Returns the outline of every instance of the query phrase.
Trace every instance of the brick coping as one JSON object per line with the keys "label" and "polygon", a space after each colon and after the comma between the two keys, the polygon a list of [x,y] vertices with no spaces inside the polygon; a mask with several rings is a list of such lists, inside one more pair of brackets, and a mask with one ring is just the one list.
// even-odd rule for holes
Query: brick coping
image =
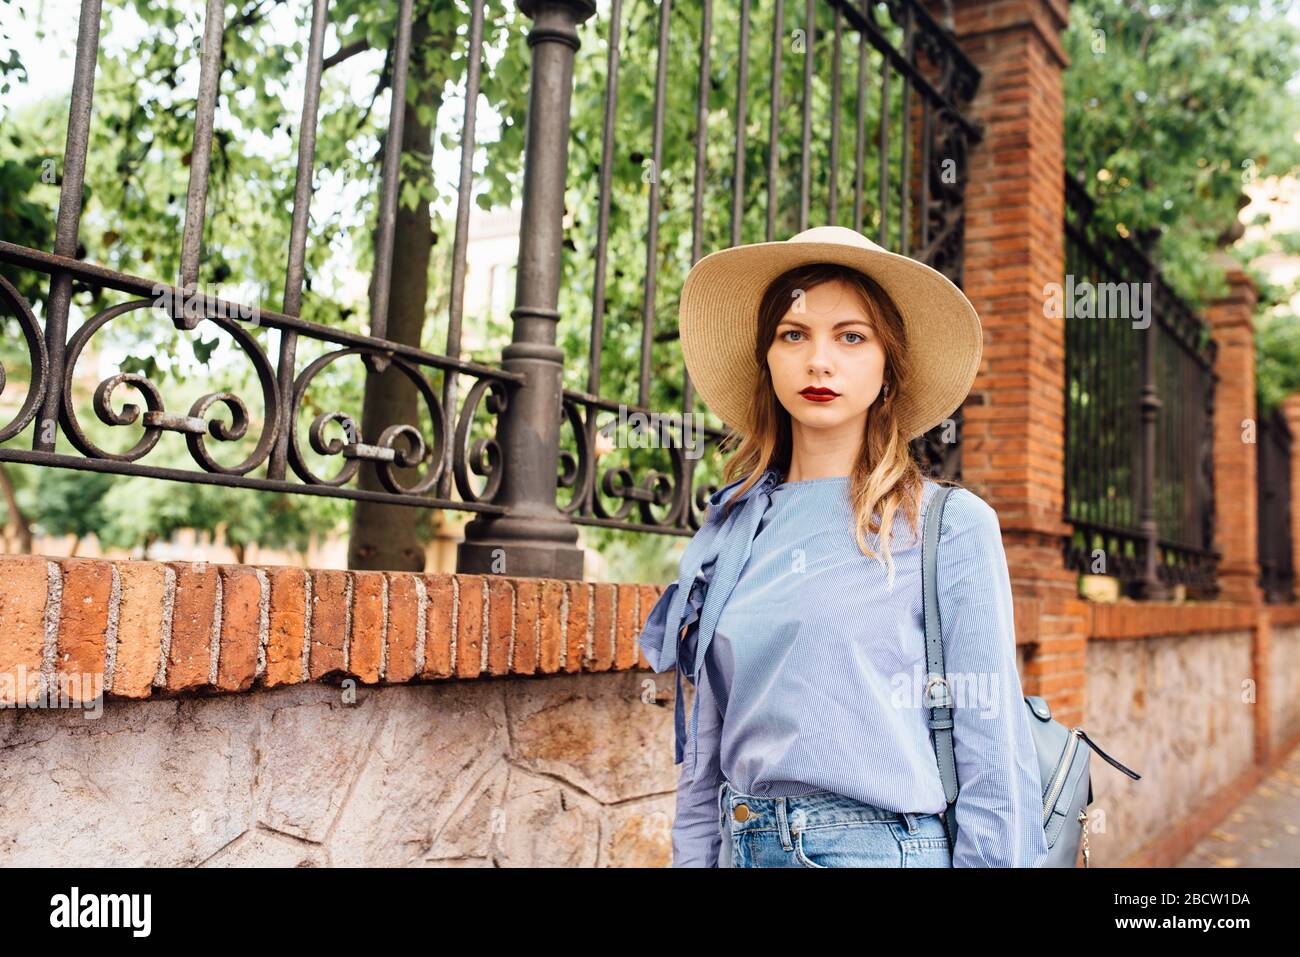
{"label": "brick coping", "polygon": [[[636,642],[641,626],[665,586],[613,584],[461,574],[330,570],[193,562],[0,556],[0,678],[9,675],[8,687],[0,687],[0,702],[11,704],[22,687],[35,694],[34,674],[95,676],[107,697],[142,698],[165,692],[234,692],[314,681],[352,679],[369,684],[395,684],[438,679],[536,675],[649,667]],[[83,690],[70,692],[73,700],[94,699]]]}
{"label": "brick coping", "polygon": [[[649,669],[635,638],[665,586],[458,574],[303,569],[299,567],[0,555],[0,679],[0,703],[11,704],[22,686],[33,696],[34,676],[95,675],[107,697],[133,698],[180,692],[231,692],[351,678],[371,685],[450,679]],[[1300,624],[1300,606],[1260,606],[1226,603],[1096,603],[1081,599],[1016,599],[1017,643],[1033,645],[1068,633],[1093,639],[1129,639],[1250,630],[1266,618],[1274,625]]]}

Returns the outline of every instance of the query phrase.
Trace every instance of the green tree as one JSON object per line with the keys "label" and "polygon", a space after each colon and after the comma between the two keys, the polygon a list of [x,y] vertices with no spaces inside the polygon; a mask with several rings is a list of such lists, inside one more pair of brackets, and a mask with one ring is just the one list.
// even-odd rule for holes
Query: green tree
{"label": "green tree", "polygon": [[1300,68],[1300,30],[1285,16],[1293,4],[1268,0],[1174,0],[1157,4],[1133,0],[1075,0],[1063,44],[1071,62],[1064,81],[1066,169],[1082,177],[1099,206],[1099,214],[1126,237],[1142,227],[1162,230],[1155,253],[1165,277],[1183,297],[1200,306],[1224,292],[1222,268],[1215,265],[1210,254],[1241,235],[1236,215],[1245,203],[1244,186],[1263,177],[1294,175],[1300,168],[1300,146],[1294,135],[1300,124],[1300,101],[1295,84]]}
{"label": "green tree", "polygon": [[[1296,34],[1264,0],[1232,5],[1190,0],[1158,6],[1118,0],[1077,0],[1065,42],[1073,63],[1066,77],[1067,167],[1083,172],[1105,215],[1125,229],[1164,225],[1158,258],[1177,289],[1193,301],[1213,295],[1214,272],[1207,259],[1236,216],[1243,179],[1296,170],[1296,99],[1283,93],[1296,68]],[[705,128],[695,118],[701,0],[686,0],[670,7],[662,154],[653,165],[654,98],[660,7],[625,4],[620,32],[619,105],[614,119],[599,393],[616,401],[639,402],[643,315],[651,317],[649,407],[680,409],[682,373],[675,337],[676,297],[693,255],[696,144],[706,137],[700,248],[705,253],[731,243],[739,7],[715,5]],[[116,22],[109,22],[99,60],[82,237],[86,258],[126,272],[170,280],[176,275],[188,169],[202,7],[179,0],[133,0],[145,33],[126,44]],[[278,309],[288,243],[299,118],[294,94],[304,77],[308,5],[246,0],[228,4],[201,282],[251,282]],[[366,331],[370,292],[355,296],[344,281],[349,272],[371,273],[391,74],[392,5],[339,0],[331,5],[302,316],[335,328]],[[417,0],[402,149],[402,181],[388,336],[442,353],[447,333],[456,184],[434,176],[434,155],[456,155],[463,106],[469,9],[451,0]],[[429,531],[427,511],[331,501],[321,510],[276,505],[276,496],[223,489],[181,493],[171,484],[119,479],[138,491],[112,496],[111,534],[136,543],[162,538],[177,520],[226,529],[232,540],[291,540],[316,521],[352,521],[352,565],[409,568]],[[825,202],[833,177],[841,197],[836,222],[852,226],[852,146],[857,44],[845,43],[840,102],[831,100],[832,5],[816,4],[817,32],[806,48],[798,38],[805,10],[787,3],[782,28],[776,238],[797,229],[804,63],[813,62],[812,223],[832,221]],[[566,387],[587,392],[607,74],[608,6],[595,16],[581,25],[575,64],[558,337]],[[210,326],[180,334],[154,309],[125,314],[95,337],[100,349],[165,387],[169,409],[180,410],[204,392],[225,388],[250,402],[249,437],[220,453],[229,464],[249,453],[265,415],[250,363]],[[531,52],[525,41],[532,23],[508,0],[487,4],[473,202],[496,209],[519,201]],[[299,434],[321,413],[343,410],[359,420],[368,442],[382,423],[411,422],[432,435],[429,418],[399,375],[371,373],[353,358],[331,366],[315,380],[298,418]],[[771,10],[754,9],[739,242],[766,239]],[[62,148],[62,117],[33,109],[3,126],[14,151],[9,208],[36,245],[47,248],[57,186],[30,179],[30,171]],[[583,528],[585,543],[611,560],[617,577],[662,576],[676,544],[665,538]],[[601,471],[626,464],[636,476],[670,464],[666,451],[617,448],[600,460]],[[877,235],[878,166],[867,143],[865,232]],[[94,420],[82,395],[78,405],[83,426],[119,451],[135,440]],[[192,468],[179,436],[166,435],[148,461]],[[87,286],[76,291],[79,314],[90,314],[122,297]],[[504,324],[490,327],[487,348],[467,357],[494,364],[509,333]],[[827,151],[833,113],[844,121],[840,161],[833,168]],[[868,83],[866,127],[874,130],[881,110],[879,84]],[[647,256],[651,184],[658,186],[657,243]],[[332,347],[299,340],[299,369]],[[328,477],[340,463],[304,448],[311,467]],[[252,331],[270,356],[277,353],[277,336],[260,327]],[[897,208],[889,210],[888,246],[899,247]],[[358,63],[373,76],[364,96],[355,95]],[[169,489],[172,501],[153,501],[143,484]],[[716,458],[699,463],[703,479],[719,477]],[[869,76],[878,76],[879,54],[870,49]],[[903,102],[894,96],[892,120],[897,131]],[[647,258],[656,287],[647,304]],[[491,420],[475,422],[475,434],[490,434]],[[577,445],[567,429],[561,441],[571,454]],[[359,484],[378,487],[368,466]]]}
{"label": "green tree", "polygon": [[43,477],[40,487],[40,495],[36,497],[29,514],[42,532],[52,536],[71,535],[75,538],[70,555],[76,555],[82,540],[88,535],[101,533],[106,524],[108,513],[106,497],[116,481],[114,476],[104,473],[49,470],[49,474]]}

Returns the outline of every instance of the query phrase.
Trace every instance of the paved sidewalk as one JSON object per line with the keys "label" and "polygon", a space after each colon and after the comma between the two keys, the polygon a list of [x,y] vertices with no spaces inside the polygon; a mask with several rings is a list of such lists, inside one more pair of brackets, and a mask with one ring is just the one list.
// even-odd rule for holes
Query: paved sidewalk
{"label": "paved sidewalk", "polygon": [[1220,824],[1200,841],[1177,866],[1184,867],[1300,867],[1300,747],[1296,747],[1276,771],[1262,780],[1256,788],[1234,808]]}

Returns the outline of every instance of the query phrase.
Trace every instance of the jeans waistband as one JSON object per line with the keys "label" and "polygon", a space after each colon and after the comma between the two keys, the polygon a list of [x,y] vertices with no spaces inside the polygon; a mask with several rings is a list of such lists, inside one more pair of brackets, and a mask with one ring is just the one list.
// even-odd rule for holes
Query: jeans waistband
{"label": "jeans waistband", "polygon": [[[782,829],[792,819],[800,822],[802,828],[848,823],[899,822],[912,834],[918,831],[918,820],[929,815],[887,809],[824,789],[797,795],[768,797],[740,792],[724,780],[718,790],[717,809],[720,822],[726,820],[733,832],[758,829]],[[743,804],[746,809],[741,819],[737,818],[736,811]]]}

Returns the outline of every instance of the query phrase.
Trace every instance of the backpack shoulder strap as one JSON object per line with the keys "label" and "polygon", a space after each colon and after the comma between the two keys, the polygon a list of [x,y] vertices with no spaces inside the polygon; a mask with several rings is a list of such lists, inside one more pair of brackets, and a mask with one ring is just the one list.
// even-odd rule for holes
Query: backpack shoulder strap
{"label": "backpack shoulder strap", "polygon": [[922,547],[923,604],[927,660],[927,679],[925,687],[925,704],[929,712],[929,725],[948,808],[944,816],[950,850],[955,849],[957,832],[955,804],[959,790],[952,736],[954,702],[944,667],[941,622],[937,591],[937,553],[943,508],[948,495],[954,490],[955,486],[940,486],[933,496],[925,517]]}

